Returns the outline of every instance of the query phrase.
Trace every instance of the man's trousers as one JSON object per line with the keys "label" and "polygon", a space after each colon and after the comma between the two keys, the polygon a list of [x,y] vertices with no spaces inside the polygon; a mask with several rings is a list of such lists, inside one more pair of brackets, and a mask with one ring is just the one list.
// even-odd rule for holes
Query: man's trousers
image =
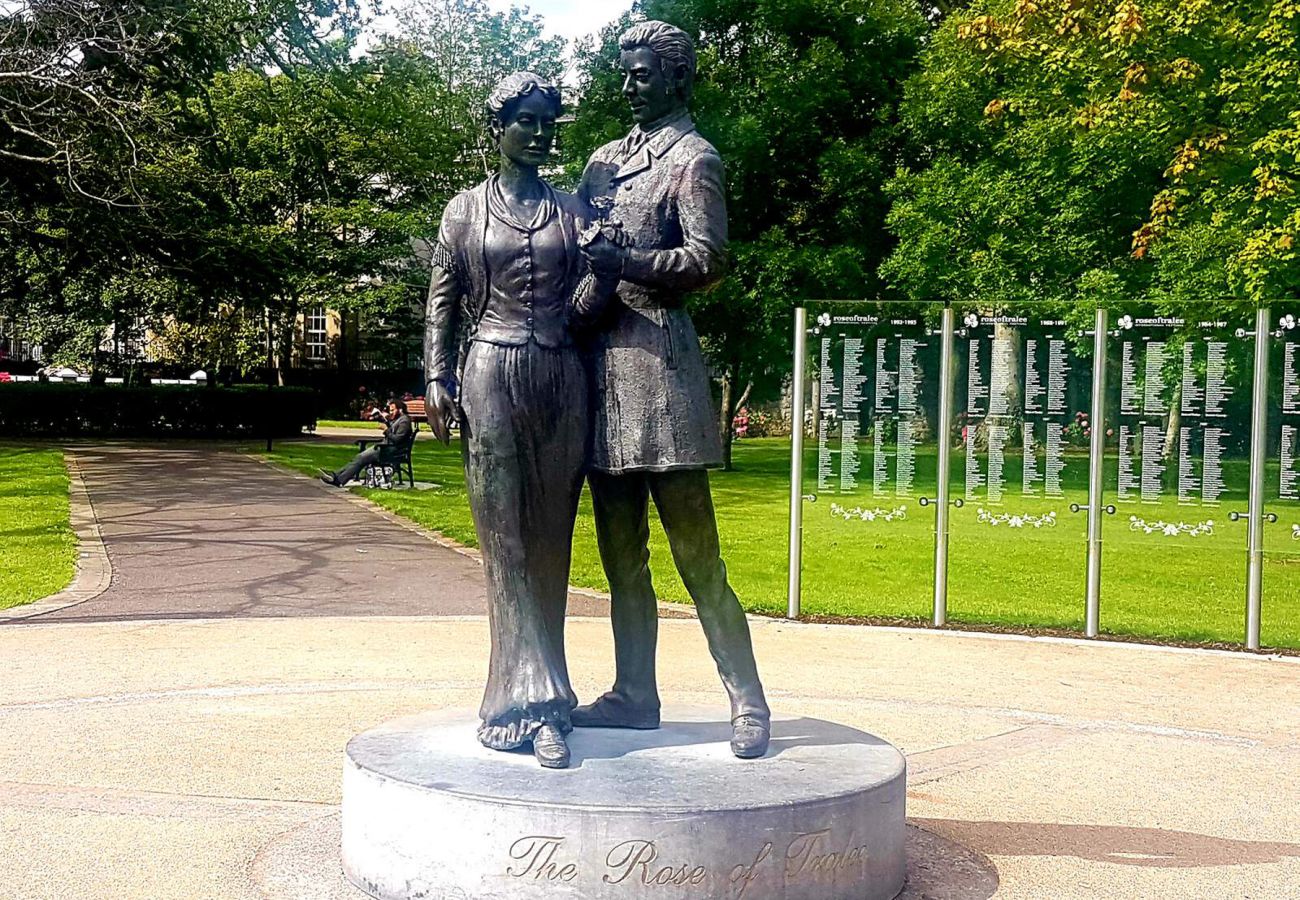
{"label": "man's trousers", "polygon": [[657,604],[648,566],[648,501],[652,497],[669,542],[675,565],[695,605],[711,652],[731,701],[732,719],[745,714],[768,722],[770,713],[757,672],[748,624],[736,595],[730,587],[720,552],[718,533],[707,473],[699,468],[664,472],[589,473],[598,543],[612,598],[611,611],[616,660],[615,692],[637,707],[659,709],[656,678]]}
{"label": "man's trousers", "polygon": [[345,485],[352,480],[356,479],[361,470],[371,465],[387,463],[394,458],[390,455],[385,453],[386,448],[378,445],[369,448],[358,454],[342,469],[337,472],[336,476],[340,483]]}

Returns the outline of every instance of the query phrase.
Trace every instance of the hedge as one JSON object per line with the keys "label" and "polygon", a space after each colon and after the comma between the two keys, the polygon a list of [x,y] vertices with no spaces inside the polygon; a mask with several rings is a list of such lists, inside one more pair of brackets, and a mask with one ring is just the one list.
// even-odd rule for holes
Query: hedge
{"label": "hedge", "polygon": [[0,384],[0,436],[71,437],[182,437],[211,438],[292,436],[316,425],[316,401],[314,392],[305,388],[182,386],[155,386],[135,387],[31,382]]}

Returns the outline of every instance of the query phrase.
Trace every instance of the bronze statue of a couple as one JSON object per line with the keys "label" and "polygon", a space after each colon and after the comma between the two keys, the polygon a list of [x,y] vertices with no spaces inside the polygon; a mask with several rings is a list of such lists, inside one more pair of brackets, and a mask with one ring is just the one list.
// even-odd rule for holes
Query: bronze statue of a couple
{"label": "bronze statue of a couple", "polygon": [[[727,229],[722,162],[716,150],[695,131],[688,109],[696,66],[694,43],[683,30],[652,20],[635,26],[620,37],[623,90],[636,123],[626,137],[598,149],[587,165],[577,197],[555,190],[538,175],[551,149],[562,104],[556,87],[530,72],[515,73],[498,84],[487,102],[490,129],[500,149],[499,171],[448,203],[434,250],[426,336],[429,421],[444,443],[453,420],[460,423],[468,497],[485,565],[492,646],[488,681],[480,711],[479,741],[499,751],[530,747],[541,766],[562,769],[570,763],[566,735],[575,727],[654,729],[661,723],[656,676],[657,605],[648,565],[648,503],[652,497],[731,701],[732,751],[743,759],[761,756],[769,746],[770,714],[755,664],[747,620],[727,580],[706,470],[722,464],[721,442],[698,338],[683,304],[684,293],[712,285],[725,274]],[[590,483],[600,555],[610,586],[616,665],[614,687],[593,702],[579,706],[568,677],[563,636],[573,530],[584,477]]]}

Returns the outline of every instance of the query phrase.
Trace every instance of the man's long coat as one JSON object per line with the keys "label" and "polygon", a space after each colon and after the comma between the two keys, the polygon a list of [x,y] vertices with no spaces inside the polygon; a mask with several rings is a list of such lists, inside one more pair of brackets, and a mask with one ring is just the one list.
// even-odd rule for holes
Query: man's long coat
{"label": "man's long coat", "polygon": [[587,164],[579,194],[589,203],[612,200],[610,218],[619,221],[633,241],[607,327],[596,339],[592,356],[596,405],[592,468],[612,473],[718,467],[722,462],[721,440],[707,372],[696,331],[683,305],[684,294],[712,285],[725,274],[727,229],[722,160],[712,145],[697,133],[688,114],[684,113],[641,138],[637,133],[599,148]]}

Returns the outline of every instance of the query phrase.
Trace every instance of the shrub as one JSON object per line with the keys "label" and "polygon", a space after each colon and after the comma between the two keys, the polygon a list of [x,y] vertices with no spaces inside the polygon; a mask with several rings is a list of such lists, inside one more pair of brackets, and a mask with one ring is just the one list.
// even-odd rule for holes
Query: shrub
{"label": "shrub", "polygon": [[747,433],[747,437],[777,437],[788,436],[792,433],[788,418],[781,415],[778,409],[750,409]]}
{"label": "shrub", "polygon": [[35,383],[0,384],[0,435],[47,437],[185,437],[208,438],[252,437],[288,437],[316,425],[315,393],[305,388],[182,386],[131,387],[106,385]]}

